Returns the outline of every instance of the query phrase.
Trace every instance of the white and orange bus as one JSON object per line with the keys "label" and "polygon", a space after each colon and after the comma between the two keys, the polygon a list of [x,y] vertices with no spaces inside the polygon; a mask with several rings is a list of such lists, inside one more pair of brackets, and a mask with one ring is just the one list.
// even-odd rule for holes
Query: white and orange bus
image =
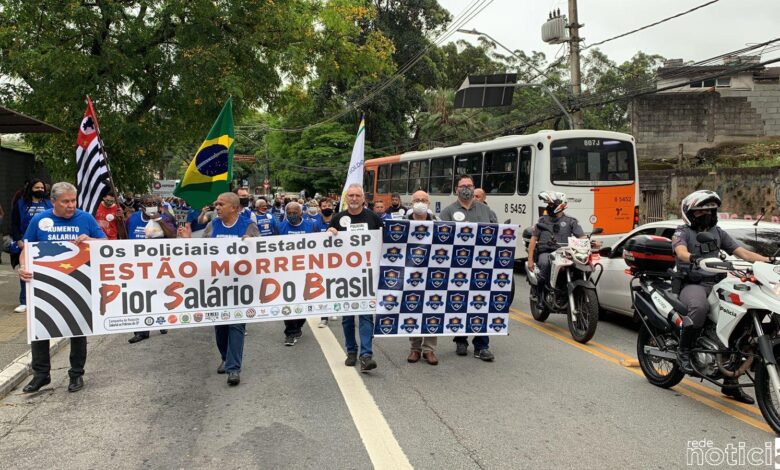
{"label": "white and orange bus", "polygon": [[[371,159],[365,162],[364,187],[368,201],[384,200],[387,206],[391,193],[400,193],[403,204],[408,205],[411,193],[420,189],[428,191],[431,201],[431,209],[438,214],[442,208],[456,200],[454,193],[454,176],[467,173],[474,179],[475,185],[486,192],[488,205],[496,212],[499,221],[517,224],[524,228],[531,226],[539,217],[543,208],[537,196],[541,191],[562,191],[568,196],[567,214],[577,218],[587,233],[595,226],[605,230],[600,238],[607,246],[638,225],[638,177],[634,138],[628,134],[595,130],[571,130],[561,131],[543,130],[534,134],[506,136],[487,141]],[[527,256],[521,242],[517,250],[518,258]]]}

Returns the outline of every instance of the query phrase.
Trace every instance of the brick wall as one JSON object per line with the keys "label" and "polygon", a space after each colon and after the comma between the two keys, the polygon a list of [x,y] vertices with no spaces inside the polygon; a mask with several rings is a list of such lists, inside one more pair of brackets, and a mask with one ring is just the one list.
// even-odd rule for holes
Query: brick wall
{"label": "brick wall", "polygon": [[684,158],[694,157],[699,150],[724,142],[752,141],[767,136],[780,136],[780,85],[755,85],[755,90],[735,91],[720,89],[716,92],[674,93],[661,93],[634,98],[631,109],[632,132],[637,141],[637,154],[640,159],[676,161],[679,156],[681,144]]}

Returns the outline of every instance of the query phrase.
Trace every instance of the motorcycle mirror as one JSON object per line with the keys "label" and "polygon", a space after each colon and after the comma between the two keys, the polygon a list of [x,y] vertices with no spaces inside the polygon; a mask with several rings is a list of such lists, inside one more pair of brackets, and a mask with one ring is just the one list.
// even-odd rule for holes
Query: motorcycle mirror
{"label": "motorcycle mirror", "polygon": [[604,247],[599,250],[599,255],[605,257],[609,257],[612,253],[612,247]]}
{"label": "motorcycle mirror", "polygon": [[603,228],[599,227],[596,228],[595,227],[591,233],[591,235],[597,235],[603,233]]}

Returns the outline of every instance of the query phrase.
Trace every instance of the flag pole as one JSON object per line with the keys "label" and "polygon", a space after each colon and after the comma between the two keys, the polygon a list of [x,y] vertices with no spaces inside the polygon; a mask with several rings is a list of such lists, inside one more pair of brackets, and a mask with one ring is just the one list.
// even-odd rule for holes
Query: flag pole
{"label": "flag pole", "polygon": [[[97,137],[99,141],[100,148],[102,149],[106,164],[106,167],[108,174],[109,181],[112,189],[116,194],[116,190],[117,191],[110,168],[109,161],[106,148],[102,140],[102,136],[100,132],[100,127],[98,119],[93,104],[89,95],[86,95],[87,100],[87,104],[95,120],[95,124],[97,131]],[[115,194],[115,198],[117,197]]]}

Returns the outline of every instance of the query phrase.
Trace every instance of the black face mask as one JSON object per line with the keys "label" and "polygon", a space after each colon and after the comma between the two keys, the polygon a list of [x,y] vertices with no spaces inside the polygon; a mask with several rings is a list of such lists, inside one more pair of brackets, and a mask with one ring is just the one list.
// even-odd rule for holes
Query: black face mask
{"label": "black face mask", "polygon": [[44,198],[46,194],[45,191],[33,191],[32,194],[33,197],[40,199]]}
{"label": "black face mask", "polygon": [[247,207],[249,203],[250,199],[248,198],[239,198],[240,203],[242,207]]}
{"label": "black face mask", "polygon": [[333,213],[334,212],[333,209],[325,208],[327,209],[322,209],[321,214],[326,217],[330,217]]}
{"label": "black face mask", "polygon": [[700,231],[704,231],[708,230],[716,225],[718,220],[717,215],[712,213],[708,213],[692,219],[691,226],[694,230]]}

